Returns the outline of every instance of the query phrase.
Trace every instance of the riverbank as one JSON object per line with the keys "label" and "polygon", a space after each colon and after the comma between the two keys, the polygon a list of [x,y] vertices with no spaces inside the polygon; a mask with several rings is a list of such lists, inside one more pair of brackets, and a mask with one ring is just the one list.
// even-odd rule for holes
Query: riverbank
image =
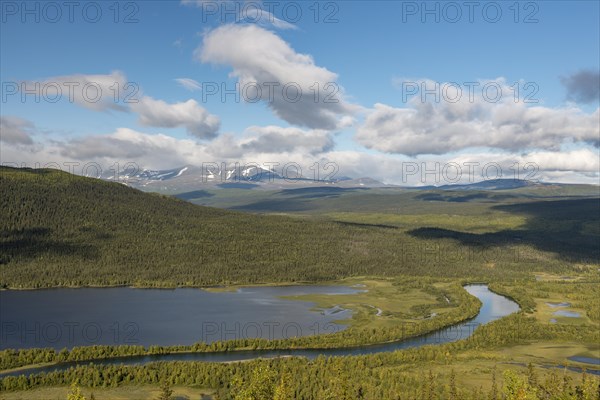
{"label": "riverbank", "polygon": [[[62,363],[40,368],[28,368],[28,372],[49,372],[62,368],[68,368],[94,361],[101,364],[135,364],[160,361],[204,361],[213,362],[236,361],[258,358],[268,358],[286,356],[298,356],[310,358],[315,358],[321,355],[350,355],[369,354],[392,351],[405,348],[418,347],[430,344],[439,344],[468,338],[481,322],[489,322],[492,317],[487,315],[478,321],[480,314],[471,323],[465,322],[454,324],[443,329],[438,328],[430,330],[428,334],[404,331],[405,335],[397,336],[395,340],[365,344],[342,346],[343,342],[340,337],[335,337],[336,346],[317,348],[294,346],[289,340],[279,342],[280,348],[274,347],[272,342],[264,342],[271,347],[265,348],[257,347],[255,342],[251,350],[238,347],[219,352],[209,352],[205,346],[203,351],[198,351],[202,345],[198,344],[195,351],[189,351],[183,346],[179,347],[179,351],[171,351],[175,349],[152,348],[148,351],[136,347],[137,354],[119,357],[99,359],[90,358],[85,360]],[[472,287],[477,289],[476,295],[483,296],[484,301],[504,301],[501,296],[495,295],[488,291],[486,286]],[[3,371],[0,375],[2,377],[20,375],[17,373],[8,373]],[[518,310],[518,305],[514,304],[513,310],[508,313]],[[292,344],[286,349],[282,348],[287,344]],[[315,336],[317,340],[325,336]],[[217,348],[223,344],[216,344]],[[423,321],[428,324],[432,321]],[[336,335],[325,335],[331,337]]]}

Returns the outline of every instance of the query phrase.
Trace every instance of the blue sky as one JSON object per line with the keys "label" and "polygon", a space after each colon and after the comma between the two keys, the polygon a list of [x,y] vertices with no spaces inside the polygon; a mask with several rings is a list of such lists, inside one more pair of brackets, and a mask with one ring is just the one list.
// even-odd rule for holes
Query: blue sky
{"label": "blue sky", "polygon": [[[394,183],[398,164],[404,161],[448,162],[459,159],[545,162],[565,158],[539,166],[545,180],[598,182],[598,95],[597,80],[600,56],[599,1],[476,2],[471,23],[466,3],[381,1],[297,2],[209,2],[143,1],[118,3],[118,16],[113,2],[91,2],[84,16],[85,1],[74,10],[72,23],[65,5],[58,1],[62,14],[54,24],[55,10],[40,2],[3,2],[0,46],[3,127],[2,162],[114,160],[131,158],[149,168],[173,167],[205,160],[293,160],[310,164],[314,160],[334,160],[350,175],[369,175]],[[279,104],[238,102],[212,95],[203,100],[202,91],[187,89],[174,80],[185,77],[200,84],[211,82],[233,88],[236,82],[250,82],[266,76],[285,83],[328,77],[344,91],[334,96],[342,106],[320,110],[309,104]],[[132,83],[140,89],[133,98],[152,98],[136,109],[120,101],[98,110],[63,100],[54,103],[10,93],[11,84],[31,84],[105,75],[122,77],[118,84]],[[502,101],[496,104],[479,99],[462,107],[444,100],[437,102],[415,96],[411,103],[403,100],[402,82],[456,83],[493,81],[504,89]],[[536,104],[503,104],[515,83],[525,95],[535,88]],[[145,143],[143,150],[110,153],[124,142]],[[97,8],[103,11],[97,23],[90,22]],[[257,11],[264,17],[263,23],[251,23]],[[440,10],[435,14],[422,15],[423,7]],[[282,58],[289,62],[282,72],[276,62]],[[238,21],[225,11],[239,8]],[[191,100],[197,103],[180,109],[174,106]],[[157,143],[156,134],[176,140]],[[303,15],[297,20],[292,12],[300,7]],[[541,121],[566,121],[564,127]],[[280,23],[268,18],[269,6]],[[463,15],[451,22],[458,7]],[[307,68],[302,55],[312,56]],[[497,8],[503,13],[493,24]],[[84,146],[102,147],[94,153]],[[192,145],[194,156],[184,154]]]}

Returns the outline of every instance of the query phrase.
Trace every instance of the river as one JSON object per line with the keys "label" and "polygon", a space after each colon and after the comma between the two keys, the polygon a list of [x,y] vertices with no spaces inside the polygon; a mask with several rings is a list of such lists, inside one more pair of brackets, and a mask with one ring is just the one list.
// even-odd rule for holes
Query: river
{"label": "river", "polygon": [[[313,359],[320,355],[331,356],[365,355],[423,346],[447,343],[468,338],[478,326],[506,316],[518,311],[519,307],[517,303],[505,297],[492,292],[483,283],[464,286],[468,292],[481,300],[482,306],[477,316],[470,320],[427,334],[406,340],[382,344],[345,348],[323,349],[263,350],[236,351],[226,352],[182,353],[142,356],[122,357],[112,359],[94,360],[94,363],[99,365],[122,364],[128,365],[143,364],[158,361],[183,361],[226,362],[248,360],[258,358],[269,358],[287,356],[300,356]],[[286,295],[308,292],[312,293],[324,291],[331,294],[340,293],[351,293],[355,288],[333,286],[329,287],[307,286],[306,287],[248,288],[246,294],[253,299],[262,299],[261,302],[279,302],[271,298],[271,294]],[[0,377],[9,376],[15,376],[25,373],[29,374],[62,370],[78,365],[87,365],[89,361],[65,363],[0,374]],[[215,294],[233,296],[240,291],[220,293]],[[320,313],[314,313],[322,317],[330,316],[336,314]],[[271,293],[267,297],[265,291]],[[235,314],[238,310],[232,310]],[[252,318],[255,322],[259,320]]]}

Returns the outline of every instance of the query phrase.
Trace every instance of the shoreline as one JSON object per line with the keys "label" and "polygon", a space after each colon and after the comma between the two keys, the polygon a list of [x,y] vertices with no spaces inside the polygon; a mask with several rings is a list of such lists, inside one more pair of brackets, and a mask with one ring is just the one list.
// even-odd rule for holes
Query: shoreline
{"label": "shoreline", "polygon": [[[465,315],[461,319],[450,324],[435,328],[431,330],[408,335],[399,339],[390,339],[390,340],[358,344],[353,344],[346,346],[304,346],[300,347],[286,346],[269,348],[269,347],[257,348],[252,346],[221,350],[222,351],[192,351],[188,350],[138,354],[101,358],[94,358],[86,360],[78,360],[58,362],[41,365],[39,364],[28,365],[0,371],[0,380],[10,375],[2,376],[12,372],[25,371],[35,369],[41,367],[47,367],[58,366],[62,364],[88,364],[97,362],[101,365],[102,361],[119,360],[125,360],[130,359],[165,355],[192,354],[229,354],[236,353],[241,354],[252,351],[267,352],[303,351],[320,350],[324,352],[339,350],[348,350],[394,344],[412,340],[454,327],[467,322],[477,317],[481,311],[481,299],[480,302],[477,312],[472,315]],[[232,361],[212,361],[217,363],[230,362],[238,362],[234,360]],[[300,355],[288,355],[288,357],[304,357]],[[521,308],[518,302],[514,302],[519,306],[519,313]],[[17,351],[20,349],[4,349]],[[152,346],[148,346],[144,348],[147,350]],[[467,292],[470,296],[477,297]],[[497,294],[499,297],[504,295]]]}
{"label": "shoreline", "polygon": [[[240,288],[251,287],[278,287],[301,286],[336,286],[345,284],[344,280],[349,279],[360,279],[365,277],[351,277],[339,280],[325,281],[310,281],[276,282],[246,283],[203,285],[198,286],[192,285],[169,286],[165,285],[161,286],[139,286],[132,284],[94,285],[96,284],[82,285],[64,285],[41,287],[1,287],[0,292],[9,291],[37,291],[46,290],[69,289],[81,289],[92,288],[96,289],[109,288],[151,289],[164,290],[187,289],[198,289],[216,292],[229,292],[234,291]],[[375,278],[379,280],[384,278]]]}

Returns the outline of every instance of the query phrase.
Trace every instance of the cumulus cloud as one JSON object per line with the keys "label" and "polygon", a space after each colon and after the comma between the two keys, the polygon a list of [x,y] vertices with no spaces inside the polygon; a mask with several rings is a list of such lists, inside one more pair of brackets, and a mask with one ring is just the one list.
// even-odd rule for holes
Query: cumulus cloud
{"label": "cumulus cloud", "polygon": [[[431,160],[432,159],[455,163],[462,166],[474,165],[481,170],[486,165],[494,163],[501,167],[502,178],[521,178],[534,177],[539,180],[542,173],[555,172],[560,171],[565,172],[596,173],[600,172],[600,155],[598,149],[592,148],[578,148],[578,149],[550,151],[542,150],[534,150],[522,153],[504,152],[491,153],[482,151],[465,153],[449,156],[441,156],[435,157],[429,156],[419,157],[419,159]],[[482,178],[481,173],[476,177]]]}
{"label": "cumulus cloud", "polygon": [[174,80],[181,85],[183,87],[188,90],[193,91],[201,90],[201,86],[200,83],[190,78],[178,78]]}
{"label": "cumulus cloud", "polygon": [[307,166],[312,164],[311,160],[315,160],[332,149],[333,145],[332,134],[324,131],[302,130],[298,128],[270,126],[261,127],[255,126],[247,129],[240,138],[227,133],[210,142],[200,142],[190,139],[180,139],[162,134],[149,134],[126,128],[119,128],[112,133],[92,135],[65,140],[51,140],[37,147],[36,153],[26,155],[16,149],[2,148],[2,158],[7,161],[27,162],[33,159],[37,163],[57,162],[61,163],[73,161],[82,163],[95,162],[107,167],[115,163],[122,165],[132,162],[143,168],[160,169],[167,169],[185,165],[200,165],[204,162],[246,163],[251,162],[267,163],[276,162],[283,164],[290,162],[296,162]]}
{"label": "cumulus cloud", "polygon": [[115,132],[103,135],[92,135],[63,142],[53,142],[51,151],[56,154],[62,159],[75,160],[85,162],[100,162],[103,166],[115,162],[122,164],[133,162],[142,167],[155,168],[171,168],[186,164],[199,164],[209,156],[204,150],[204,146],[190,139],[179,139],[163,134],[156,134],[152,135],[126,128],[118,128]]}
{"label": "cumulus cloud", "polygon": [[35,131],[35,127],[33,123],[27,120],[13,116],[4,116],[0,118],[0,141],[9,144],[32,145],[33,141],[31,137]]}
{"label": "cumulus cloud", "polygon": [[[278,117],[292,124],[315,129],[333,130],[348,124],[358,108],[346,102],[343,95],[343,91],[337,83],[337,75],[325,68],[315,65],[313,58],[309,55],[297,53],[287,43],[274,33],[255,25],[239,25],[229,24],[215,29],[205,34],[202,46],[195,50],[196,57],[202,62],[229,66],[233,69],[230,75],[238,79],[241,95],[247,101],[264,101]],[[315,102],[315,91],[318,95]]]}
{"label": "cumulus cloud", "polygon": [[281,156],[281,154],[302,154],[308,157],[333,150],[334,142],[331,133],[321,130],[305,130],[295,127],[263,126],[265,127],[253,126],[246,129],[243,138],[238,139],[231,135],[224,135],[210,144],[207,149],[212,155],[223,157],[238,157],[263,155],[267,154]]}
{"label": "cumulus cloud", "polygon": [[209,113],[194,100],[192,99],[182,102],[171,104],[145,96],[140,99],[139,102],[131,104],[131,110],[139,114],[139,123],[146,126],[172,128],[184,126],[189,134],[201,139],[210,139],[216,137],[220,126],[220,119],[216,116]]}
{"label": "cumulus cloud", "polygon": [[426,155],[411,157],[394,154],[375,154],[356,151],[333,151],[322,155],[322,159],[334,162],[340,168],[338,176],[371,177],[386,183],[404,186],[415,186],[455,184],[464,184],[499,178],[506,179],[525,179],[533,181],[554,182],[576,182],[597,184],[600,176],[600,152],[594,148],[583,148],[579,149],[556,151],[532,151],[528,153],[476,151],[458,154]]}
{"label": "cumulus cloud", "polygon": [[[29,146],[24,150],[23,146],[3,143],[0,147],[0,158],[3,164],[35,166],[47,166],[50,162],[68,171],[68,163],[77,162],[76,171],[82,171],[83,166],[96,162],[105,172],[118,162],[121,168],[131,162],[142,168],[159,169],[169,169],[186,165],[200,166],[205,162],[227,163],[227,165],[256,163],[260,165],[276,165],[275,170],[289,163],[297,163],[301,166],[303,176],[310,177],[314,175],[314,163],[319,163],[320,177],[334,172],[335,168],[326,168],[328,162],[338,167],[335,176],[370,177],[388,183],[406,186],[433,185],[475,182],[498,177],[505,178],[517,177],[540,181],[597,183],[600,176],[600,150],[593,147],[555,150],[534,150],[527,153],[504,151],[485,151],[411,157],[395,154],[381,154],[350,150],[343,151],[327,150],[328,135],[323,132],[304,131],[295,133],[288,128],[268,127],[252,127],[240,138],[227,134],[220,136],[212,142],[198,142],[192,139],[180,139],[162,134],[149,134],[125,128],[119,128],[115,132],[65,140],[49,140]],[[262,153],[262,140],[271,133],[315,137],[312,145],[306,143],[301,147],[288,147],[285,142],[276,148],[282,152],[276,152],[274,147]],[[460,166],[460,179],[455,180],[456,173],[453,167],[445,172],[444,166],[451,163]],[[95,168],[90,168],[89,173],[94,174]],[[485,168],[493,163],[492,168]]]}
{"label": "cumulus cloud", "polygon": [[134,131],[120,127],[114,134],[108,135],[93,135],[77,139],[67,142],[61,150],[61,154],[66,157],[79,160],[94,160],[102,158],[109,158],[129,160],[136,159],[148,154],[149,150],[159,150],[161,146],[156,146],[152,140],[140,140],[140,136]]}
{"label": "cumulus cloud", "polygon": [[[184,165],[200,165],[204,162],[212,161],[225,162],[288,162],[292,160],[301,163],[317,158],[333,148],[333,139],[331,134],[324,131],[302,130],[298,128],[286,128],[274,126],[257,127],[249,127],[240,138],[230,134],[221,135],[211,142],[201,143],[188,139],[179,139],[163,134],[149,134],[121,127],[111,134],[90,135],[65,141],[55,141],[44,148],[64,160],[90,161],[101,162],[109,166],[111,162],[133,162],[147,168],[172,168]],[[56,160],[57,156],[50,159]]]}
{"label": "cumulus cloud", "polygon": [[126,111],[126,104],[131,101],[135,101],[136,97],[139,93],[139,86],[133,82],[127,82],[125,75],[117,70],[109,74],[98,74],[94,75],[78,74],[52,77],[39,81],[28,81],[20,82],[19,87],[25,96],[37,96],[47,102],[68,101],[94,111],[105,111],[109,110]]}
{"label": "cumulus cloud", "polygon": [[574,171],[596,173],[600,172],[600,155],[598,152],[588,148],[557,152],[541,151],[535,151],[520,157],[522,162],[526,161],[533,163],[545,171]]}
{"label": "cumulus cloud", "polygon": [[331,150],[334,146],[334,142],[332,136],[328,132],[316,130],[312,130],[308,131],[293,127],[283,128],[276,126],[270,126],[262,127],[254,126],[245,130],[252,136],[241,143],[241,148],[256,153],[271,153],[292,152],[297,151],[312,154],[322,153]]}
{"label": "cumulus cloud", "polygon": [[583,103],[591,103],[600,99],[600,71],[596,70],[583,70],[565,77],[561,77],[561,82],[567,90],[567,95],[568,99]]}
{"label": "cumulus cloud", "polygon": [[467,94],[455,102],[441,100],[436,102],[434,98],[412,97],[406,108],[397,108],[377,103],[368,114],[364,122],[358,129],[355,137],[358,142],[369,148],[388,153],[397,153],[413,156],[421,154],[441,154],[473,147],[484,147],[514,151],[536,149],[557,150],[566,142],[580,142],[591,143],[597,146],[600,135],[599,119],[600,109],[590,114],[574,107],[560,108],[551,108],[527,105],[520,99],[515,103],[510,88],[500,79],[494,82],[502,89],[502,93],[509,94],[495,103],[482,96],[475,95],[471,100]]}
{"label": "cumulus cloud", "polygon": [[[135,83],[127,81],[125,75],[118,71],[107,75],[87,75],[81,74],[53,77],[38,82],[30,81],[22,82],[20,88],[32,92],[48,101],[53,101],[63,99],[95,111],[117,110],[127,112],[132,111],[139,114],[139,123],[146,126],[169,128],[185,127],[188,133],[200,139],[211,139],[217,135],[220,125],[220,119],[216,116],[209,113],[194,100],[171,104],[146,96],[140,96],[139,86]],[[201,90],[200,84],[195,80],[188,78],[177,78],[177,82],[188,90]]]}

